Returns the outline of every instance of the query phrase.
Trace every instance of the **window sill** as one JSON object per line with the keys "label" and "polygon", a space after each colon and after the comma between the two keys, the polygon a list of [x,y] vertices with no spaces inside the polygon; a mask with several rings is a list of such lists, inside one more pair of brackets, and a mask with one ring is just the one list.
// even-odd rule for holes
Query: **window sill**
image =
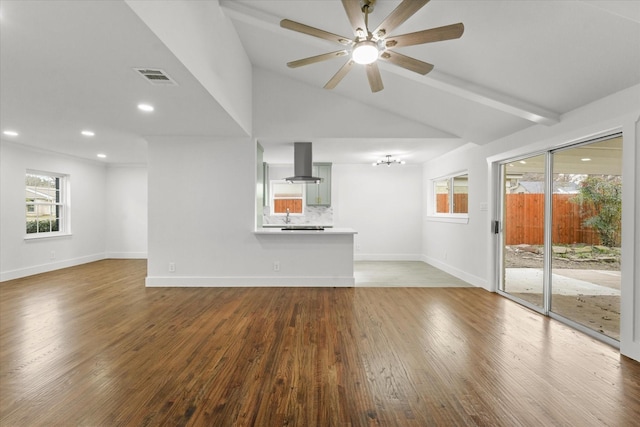
{"label": "window sill", "polygon": [[24,238],[25,241],[37,240],[46,239],[66,237],[73,235],[70,233],[64,232],[61,232],[57,233],[37,233],[25,235]]}
{"label": "window sill", "polygon": [[437,222],[454,223],[464,224],[468,224],[469,220],[468,215],[427,215],[427,221]]}

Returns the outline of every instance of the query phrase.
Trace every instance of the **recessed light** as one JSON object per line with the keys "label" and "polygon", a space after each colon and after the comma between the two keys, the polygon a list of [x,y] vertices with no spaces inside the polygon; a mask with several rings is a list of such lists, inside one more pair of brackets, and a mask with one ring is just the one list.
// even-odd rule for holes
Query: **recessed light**
{"label": "recessed light", "polygon": [[142,103],[137,105],[138,109],[145,112],[150,112],[154,111],[154,107],[148,104],[144,104]]}
{"label": "recessed light", "polygon": [[5,130],[7,131],[3,131],[3,134],[9,136],[17,136],[19,135],[18,132],[9,130]]}
{"label": "recessed light", "polygon": [[524,164],[526,164],[526,161],[522,160],[520,161],[519,162],[519,163]]}
{"label": "recessed light", "polygon": [[591,161],[591,158],[582,158],[581,161],[586,162]]}
{"label": "recessed light", "polygon": [[100,153],[96,155],[98,156],[96,157],[101,158],[105,158],[107,157],[106,154]]}
{"label": "recessed light", "polygon": [[81,134],[85,136],[92,137],[90,136],[95,136],[95,133],[92,131],[88,130],[85,130],[81,131]]}

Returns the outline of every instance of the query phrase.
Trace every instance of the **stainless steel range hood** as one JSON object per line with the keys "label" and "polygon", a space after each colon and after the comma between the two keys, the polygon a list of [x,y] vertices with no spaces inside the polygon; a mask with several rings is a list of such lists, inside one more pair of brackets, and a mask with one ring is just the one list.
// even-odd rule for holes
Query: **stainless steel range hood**
{"label": "stainless steel range hood", "polygon": [[286,181],[293,183],[317,183],[321,182],[321,178],[312,176],[312,142],[294,142],[294,176],[285,178]]}

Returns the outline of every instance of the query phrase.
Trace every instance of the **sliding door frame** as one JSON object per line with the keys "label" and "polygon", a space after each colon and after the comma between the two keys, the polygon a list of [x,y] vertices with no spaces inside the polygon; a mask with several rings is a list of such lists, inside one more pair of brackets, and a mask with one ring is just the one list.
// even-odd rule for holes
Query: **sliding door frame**
{"label": "sliding door frame", "polygon": [[[498,228],[493,230],[497,237],[495,247],[495,276],[497,280],[496,289],[497,293],[526,307],[565,324],[593,338],[619,349],[620,341],[598,332],[588,327],[552,311],[552,249],[553,226],[552,221],[553,215],[553,159],[555,153],[571,149],[620,136],[624,138],[622,129],[615,129],[596,135],[567,143],[560,146],[531,152],[493,162],[491,167],[497,169],[497,176],[493,181],[495,196]],[[504,224],[506,216],[505,207],[506,196],[505,185],[506,180],[505,171],[505,164],[540,155],[545,155],[544,182],[544,218],[543,243],[544,247],[543,260],[543,290],[542,307],[538,306],[511,294],[504,290],[505,282],[504,250],[505,246],[505,229]]]}
{"label": "sliding door frame", "polygon": [[493,164],[498,170],[498,176],[496,200],[497,201],[496,212],[498,212],[498,234],[496,251],[496,273],[497,283],[496,292],[501,295],[518,303],[532,310],[545,315],[549,314],[549,303],[547,299],[548,292],[544,291],[550,286],[550,279],[551,275],[547,267],[551,260],[551,255],[545,249],[543,261],[543,303],[542,307],[536,305],[514,295],[504,290],[505,280],[504,252],[505,244],[505,227],[504,227],[506,215],[505,206],[506,197],[505,186],[506,181],[505,170],[505,165],[532,157],[545,155],[545,196],[544,201],[545,205],[544,214],[544,243],[546,248],[547,239],[551,240],[551,232],[547,238],[547,230],[550,230],[547,224],[547,220],[551,218],[550,212],[547,211],[551,197],[547,201],[548,193],[547,188],[552,185],[546,172],[549,160],[549,150],[543,150],[541,151],[533,151],[526,154],[508,158]]}
{"label": "sliding door frame", "polygon": [[[552,259],[552,250],[545,250],[545,278],[549,280],[549,287],[544,289],[546,293],[544,299],[549,305],[546,315],[590,336],[591,337],[604,342],[616,348],[620,349],[620,342],[617,340],[564,316],[552,311]],[[550,158],[547,166],[549,169],[545,172],[546,176],[550,181],[548,188],[552,189],[553,181],[553,157],[556,153],[584,146],[618,137],[622,137],[624,142],[623,132],[619,130],[603,134],[599,136],[590,138],[560,147],[549,150],[548,154]],[[547,224],[545,219],[545,249],[547,248],[547,233],[549,240],[549,249],[553,245],[552,238],[552,194],[548,196],[549,210],[549,225],[547,230]],[[545,215],[547,215],[547,206],[545,205]],[[547,251],[549,264],[547,269]],[[545,204],[548,202],[545,196]],[[623,156],[624,154],[624,145],[623,146]]]}

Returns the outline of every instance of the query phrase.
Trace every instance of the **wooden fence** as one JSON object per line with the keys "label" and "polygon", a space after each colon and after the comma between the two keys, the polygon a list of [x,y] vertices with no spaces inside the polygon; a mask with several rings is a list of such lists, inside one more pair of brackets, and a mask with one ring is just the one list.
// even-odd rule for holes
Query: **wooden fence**
{"label": "wooden fence", "polygon": [[302,213],[302,199],[274,199],[274,206],[273,213],[286,213],[286,209],[288,208],[292,214],[295,213]]}
{"label": "wooden fence", "polygon": [[[539,245],[543,244],[544,218],[544,194],[506,194],[505,243],[509,245],[524,244]],[[569,201],[576,195],[568,194],[553,194],[552,199],[553,204],[552,225],[552,243],[557,244],[572,244],[576,243],[597,244],[601,243],[597,232],[591,228],[583,225],[584,220],[592,215],[588,212],[582,212],[579,204]]]}
{"label": "wooden fence", "polygon": [[[453,200],[454,201],[453,208],[453,213],[468,213],[468,194],[464,193],[455,193]],[[448,194],[436,194],[436,213],[449,213],[449,203]]]}

